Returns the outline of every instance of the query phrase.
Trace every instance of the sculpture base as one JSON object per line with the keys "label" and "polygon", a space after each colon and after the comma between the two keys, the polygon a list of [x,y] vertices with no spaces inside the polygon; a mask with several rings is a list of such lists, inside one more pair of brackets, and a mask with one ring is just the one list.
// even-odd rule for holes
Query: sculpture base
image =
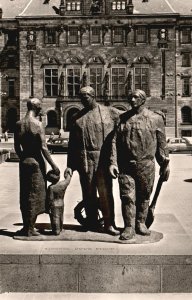
{"label": "sculpture base", "polygon": [[82,226],[74,225],[65,225],[63,230],[61,231],[60,235],[53,235],[51,230],[50,229],[49,224],[36,224],[36,228],[39,229],[40,235],[38,236],[33,236],[29,237],[25,236],[18,236],[16,234],[13,238],[17,240],[34,241],[88,241],[103,242],[126,244],[142,244],[155,243],[159,241],[163,238],[163,234],[159,232],[153,231],[150,232],[152,233],[148,236],[136,235],[134,239],[128,240],[121,240],[120,241],[119,236],[113,236],[105,233],[89,231],[84,231]]}
{"label": "sculpture base", "polygon": [[[104,233],[88,232],[82,231],[82,227],[76,224],[64,226],[64,230],[60,236],[52,236],[51,229],[44,217],[48,218],[48,216],[41,216],[41,222],[37,223],[37,229],[43,234],[38,237],[16,237],[21,240],[12,239],[16,230],[22,227],[22,223],[15,223],[12,221],[19,218],[20,214],[9,213],[1,221],[2,230],[0,230],[1,240],[0,267],[0,293],[8,292],[51,293],[131,293],[192,293],[192,237],[189,231],[187,232],[177,218],[172,214],[168,214],[156,215],[155,222],[152,227],[151,236],[146,237],[137,235],[134,243],[128,244],[132,241],[120,241],[118,236],[114,237]],[[13,224],[8,230],[6,224]]]}

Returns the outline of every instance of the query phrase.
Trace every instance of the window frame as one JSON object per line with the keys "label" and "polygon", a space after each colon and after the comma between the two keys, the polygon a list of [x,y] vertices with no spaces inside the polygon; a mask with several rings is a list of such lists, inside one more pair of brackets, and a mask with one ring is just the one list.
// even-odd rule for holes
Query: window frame
{"label": "window frame", "polygon": [[[67,94],[67,95],[69,98],[73,98],[78,97],[78,93],[76,93],[76,89],[75,86],[79,85],[79,91],[81,87],[81,82],[82,70],[81,66],[77,65],[69,65],[68,67],[67,65],[66,72],[66,82],[67,90],[66,88]],[[71,84],[69,83],[68,78],[69,77],[68,74],[69,70],[73,70],[73,83]],[[79,72],[79,82],[78,85],[75,81],[75,78],[76,74],[74,77],[74,70],[78,70]],[[69,85],[72,85],[72,95],[70,95],[69,90]]]}
{"label": "window frame", "polygon": [[[180,38],[181,44],[191,44],[192,40],[191,35],[191,29],[189,28],[182,28],[181,31],[181,37]],[[188,38],[185,42],[185,40],[183,40],[183,36],[188,36]],[[182,34],[185,32],[189,32],[189,34],[187,35]]]}
{"label": "window frame", "polygon": [[[110,74],[111,76],[110,75],[111,83],[111,94],[112,98],[121,98],[126,96],[126,89],[125,84],[127,73],[127,66],[124,64],[119,64],[115,65],[115,64],[111,66]],[[120,74],[119,76],[119,71],[120,69],[124,69],[124,82],[120,82],[119,78]],[[118,79],[113,81],[113,77],[114,79],[115,75],[113,75],[113,70],[116,69],[118,70],[118,74],[117,75]],[[117,95],[114,95],[113,91],[113,87],[115,84],[116,82],[117,88]],[[121,86],[123,85],[124,87],[124,93],[122,94],[118,91],[121,91]]]}
{"label": "window frame", "polygon": [[[95,45],[101,44],[102,40],[102,33],[101,26],[95,26],[91,28],[91,37],[90,41],[91,39],[91,44],[94,44],[92,45],[97,44]],[[99,35],[98,33],[99,41],[93,41],[93,30],[95,30],[95,29],[99,30]]]}
{"label": "window frame", "polygon": [[[15,97],[15,91],[16,93],[15,88],[15,78],[8,78],[8,97],[13,98]],[[14,83],[13,84],[11,87],[10,83]],[[12,91],[12,92],[9,91],[13,90]]]}
{"label": "window frame", "polygon": [[[122,1],[112,1],[111,4],[111,11],[125,11],[126,9],[126,1],[120,0]],[[121,6],[118,6],[119,5]]]}
{"label": "window frame", "polygon": [[[150,67],[147,65],[140,65],[138,64],[134,66],[134,89],[139,89],[144,90],[147,96],[149,97],[150,95]],[[143,88],[144,83],[143,83],[142,79],[144,74],[142,74],[142,70],[145,69],[146,69],[148,74],[147,79],[148,77],[147,81],[149,81],[145,84],[147,84],[147,89]],[[140,69],[141,73],[140,71],[140,85],[139,83],[137,88],[136,85],[136,69]]]}
{"label": "window frame", "polygon": [[[58,35],[56,29],[52,28],[47,28],[44,33],[44,43],[47,45],[54,45],[58,44]],[[49,38],[51,35],[49,37],[50,32],[52,34],[54,34],[54,38],[52,35],[53,40],[51,41],[50,42]]]}
{"label": "window frame", "polygon": [[[76,0],[71,1],[67,0],[66,3],[66,12],[80,12],[82,8],[81,1],[74,1]],[[78,8],[79,6],[79,10]],[[71,9],[68,9],[69,8]]]}
{"label": "window frame", "polygon": [[[147,44],[148,42],[148,29],[144,26],[138,26],[135,30],[135,42],[139,44]],[[140,29],[141,31],[144,30],[144,34],[142,36],[141,34],[139,35],[138,32]],[[145,37],[144,38],[143,40],[139,40],[138,37],[141,36]]]}
{"label": "window frame", "polygon": [[[191,67],[191,53],[189,52],[182,52],[182,67]],[[186,59],[185,56],[188,56]],[[187,62],[189,63],[185,63],[185,61]]]}
{"label": "window frame", "polygon": [[[44,67],[44,81],[43,79],[44,85],[44,97],[50,98],[54,98],[58,96],[59,92],[59,72],[58,68],[54,66],[52,67],[48,66],[50,67]],[[47,70],[51,70],[51,74],[50,78],[51,78],[51,82],[50,84],[46,83],[46,77],[49,77],[45,75],[46,71]],[[56,76],[52,76],[53,71],[57,71],[57,80],[57,84],[53,83],[53,79],[52,78]],[[46,85],[51,87],[51,92],[49,96],[47,92],[46,94]],[[57,86],[57,92],[55,95],[53,92],[53,86]]]}
{"label": "window frame", "polygon": [[[102,97],[103,95],[103,89],[102,84],[104,76],[104,70],[102,65],[90,65],[89,68],[89,74],[90,82],[90,86],[94,88],[95,92],[95,96],[98,97]],[[92,83],[91,79],[92,75],[91,74],[91,70],[92,70],[94,69],[96,70],[96,74],[95,78],[96,78],[95,86],[94,87],[94,83]],[[97,75],[97,70],[98,70],[101,69],[101,78],[100,83],[97,79],[99,75]],[[98,88],[100,84],[100,93],[99,95]]]}
{"label": "window frame", "polygon": [[[68,28],[67,37],[67,44],[70,45],[79,45],[80,41],[80,35],[79,28],[76,26],[72,27],[72,26]],[[70,37],[70,31],[71,31],[73,30],[77,30],[76,42],[71,42],[70,39],[71,35]]]}
{"label": "window frame", "polygon": [[[124,38],[125,34],[124,30],[122,26],[115,26],[113,29],[113,44],[123,44],[124,42]],[[115,31],[119,31],[117,30],[121,30],[121,35],[119,34],[120,35],[115,34]],[[117,40],[116,41],[115,36],[121,37],[121,40]]]}
{"label": "window frame", "polygon": [[183,106],[181,109],[181,116],[182,124],[191,124],[192,122],[192,111],[190,107],[188,106]]}
{"label": "window frame", "polygon": [[[182,77],[182,97],[190,97],[191,95],[191,83],[190,76],[185,76],[187,77]],[[185,87],[189,88],[188,89],[188,93],[185,93]],[[186,82],[187,80],[187,84]]]}

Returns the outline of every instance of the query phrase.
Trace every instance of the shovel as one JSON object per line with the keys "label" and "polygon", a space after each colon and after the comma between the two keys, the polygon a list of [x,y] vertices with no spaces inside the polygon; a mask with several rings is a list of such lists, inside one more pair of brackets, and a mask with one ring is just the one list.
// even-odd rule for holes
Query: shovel
{"label": "shovel", "polygon": [[[162,174],[159,178],[156,188],[156,190],[152,201],[149,207],[148,212],[148,213],[145,224],[148,229],[152,224],[154,220],[154,213],[157,201],[162,185],[164,181],[163,179],[163,175]],[[165,161],[164,168],[166,168],[167,167],[169,163],[169,159],[166,159]]]}

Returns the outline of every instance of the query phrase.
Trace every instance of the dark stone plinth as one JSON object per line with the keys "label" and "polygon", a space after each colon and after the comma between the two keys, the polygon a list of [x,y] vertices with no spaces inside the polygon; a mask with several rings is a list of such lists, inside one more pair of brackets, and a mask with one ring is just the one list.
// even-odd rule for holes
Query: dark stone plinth
{"label": "dark stone plinth", "polygon": [[108,234],[102,232],[84,231],[83,228],[84,227],[72,225],[65,225],[64,228],[60,234],[61,235],[53,235],[50,229],[48,224],[38,224],[37,223],[36,228],[40,230],[41,234],[38,236],[33,236],[29,237],[23,236],[14,236],[14,239],[18,240],[33,241],[86,241],[105,242],[125,244],[143,244],[154,243],[158,242],[163,238],[163,234],[155,231],[151,231],[151,235],[149,236],[136,235],[134,240],[127,240],[125,241],[119,240],[119,236],[112,236]]}

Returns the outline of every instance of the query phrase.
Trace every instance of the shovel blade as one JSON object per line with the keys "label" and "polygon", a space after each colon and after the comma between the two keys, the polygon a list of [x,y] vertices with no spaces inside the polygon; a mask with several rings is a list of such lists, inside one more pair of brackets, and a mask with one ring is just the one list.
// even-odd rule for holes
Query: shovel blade
{"label": "shovel blade", "polygon": [[148,229],[152,224],[154,220],[154,210],[150,207],[149,206],[148,213],[145,224]]}

